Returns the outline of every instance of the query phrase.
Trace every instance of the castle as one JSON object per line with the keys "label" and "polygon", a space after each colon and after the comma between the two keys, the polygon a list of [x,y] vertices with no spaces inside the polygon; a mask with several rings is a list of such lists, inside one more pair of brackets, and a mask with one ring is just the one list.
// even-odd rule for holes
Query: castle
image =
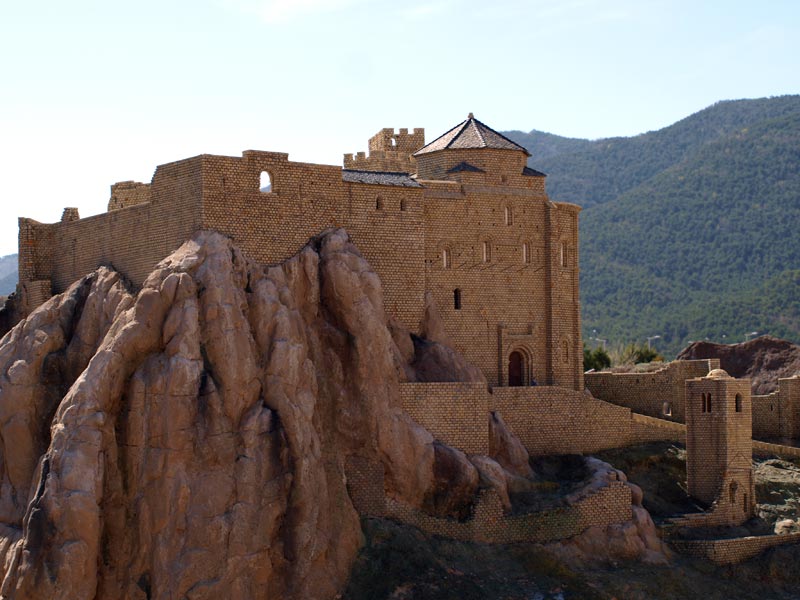
{"label": "castle", "polygon": [[[545,190],[545,175],[527,166],[528,151],[470,115],[467,119],[426,145],[423,129],[383,129],[369,140],[368,152],[344,155],[344,167],[293,162],[284,153],[247,150],[239,157],[203,155],[159,166],[149,184],[129,181],[112,184],[107,213],[81,219],[76,208],[66,208],[59,223],[45,224],[21,217],[19,239],[19,301],[24,315],[99,265],[111,265],[138,287],[158,263],[202,228],[225,233],[253,259],[270,264],[293,256],[317,233],[329,227],[344,227],[382,281],[386,312],[413,332],[419,332],[428,302],[433,301],[453,346],[483,373],[488,383],[402,383],[402,407],[439,440],[467,453],[489,454],[491,444],[487,420],[500,414],[531,455],[592,452],[655,440],[686,440],[690,451],[690,491],[712,508],[702,523],[738,524],[753,514],[751,413],[761,415],[762,402],[751,403],[748,385],[708,374],[720,365],[714,360],[688,361],[661,375],[590,374],[586,379],[594,397],[584,393],[578,274],[578,205],[550,201]],[[351,465],[347,482],[359,513],[389,515],[442,535],[489,541],[545,540],[566,538],[587,528],[623,522],[631,517],[631,491],[620,482],[562,513],[505,518],[496,498],[483,497],[469,523],[444,522],[393,504],[384,495],[380,466],[364,462]],[[705,410],[708,392],[730,401],[723,412]],[[735,544],[730,555],[739,560],[753,548]],[[783,395],[800,398],[800,386],[788,386]],[[726,493],[737,501],[719,508]],[[697,458],[705,455],[719,457],[713,464]]]}
{"label": "castle", "polygon": [[287,154],[248,150],[239,157],[203,155],[157,167],[151,183],[122,182],[112,185],[108,212],[80,220],[77,209],[66,208],[60,223],[46,224],[20,218],[19,271],[23,310],[28,312],[101,264],[111,265],[138,286],[162,258],[176,249],[198,229],[213,229],[228,235],[252,258],[270,264],[292,256],[313,236],[329,226],[343,226],[382,280],[387,311],[412,331],[417,331],[424,312],[426,291],[431,293],[455,348],[481,369],[491,386],[522,386],[536,383],[583,389],[578,283],[578,205],[551,202],[545,191],[545,175],[526,166],[529,152],[470,115],[467,119],[426,146],[423,129],[383,129],[369,141],[369,153],[345,154],[344,167],[291,162]]}

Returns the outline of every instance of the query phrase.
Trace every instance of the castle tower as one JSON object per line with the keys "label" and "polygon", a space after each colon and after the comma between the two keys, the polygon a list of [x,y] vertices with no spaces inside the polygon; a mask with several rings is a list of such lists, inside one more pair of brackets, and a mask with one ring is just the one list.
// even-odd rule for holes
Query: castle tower
{"label": "castle tower", "polygon": [[686,380],[687,468],[688,490],[691,496],[709,505],[716,503],[714,514],[722,517],[724,522],[719,524],[738,525],[753,516],[755,501],[752,462],[752,409],[750,383],[749,379],[734,379],[721,369],[714,369],[705,377]]}

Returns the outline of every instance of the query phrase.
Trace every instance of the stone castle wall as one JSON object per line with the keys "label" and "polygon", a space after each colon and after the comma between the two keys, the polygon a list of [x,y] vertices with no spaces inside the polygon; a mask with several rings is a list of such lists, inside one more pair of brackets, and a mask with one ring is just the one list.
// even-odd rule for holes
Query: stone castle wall
{"label": "stone castle wall", "polygon": [[489,454],[489,413],[499,412],[510,431],[517,435],[531,455],[589,453],[648,441],[685,439],[685,426],[631,414],[629,409],[592,398],[585,394],[556,386],[512,387],[495,387],[490,390],[482,383],[407,383],[400,386],[402,407],[437,439],[466,453]]}
{"label": "stone castle wall", "polygon": [[[424,182],[425,263],[426,287],[432,291],[447,331],[456,349],[482,370],[492,385],[508,385],[508,359],[512,351],[519,351],[526,359],[526,368],[537,383],[581,389],[583,385],[582,350],[580,331],[578,267],[578,206],[551,203],[543,190],[443,182]],[[456,290],[460,296],[460,308],[456,306]],[[544,180],[520,176],[521,180]],[[459,160],[457,152],[449,161]]]}
{"label": "stone castle wall", "polygon": [[[583,389],[578,293],[577,206],[550,202],[544,191],[544,177],[522,175],[525,152],[485,149],[435,153],[434,163],[447,155],[450,162],[468,159],[486,170],[474,183],[460,183],[456,172],[452,181],[425,182],[424,187],[409,177],[367,177],[332,166],[292,162],[284,153],[247,151],[240,157],[203,155],[158,167],[150,185],[124,181],[113,186],[109,213],[50,225],[20,220],[20,279],[32,308],[103,263],[114,267],[137,287],[160,260],[203,227],[229,235],[250,257],[268,264],[291,257],[313,236],[328,227],[344,227],[381,279],[386,310],[412,331],[417,331],[423,314],[425,289],[433,292],[446,329],[456,347],[496,385],[507,385],[509,357],[513,351],[525,357],[526,381]],[[424,140],[424,133],[384,130],[370,141],[371,151],[404,153]],[[262,173],[269,174],[270,190],[262,192]],[[460,308],[455,307],[456,289],[460,297]]]}
{"label": "stone castle wall", "polygon": [[[158,262],[176,249],[200,227],[200,203],[202,186],[200,157],[161,166],[156,171],[151,189],[152,201],[74,221],[66,221],[53,224],[43,224],[27,219],[20,219],[20,282],[51,280],[50,294],[62,292],[72,283],[101,265],[111,265],[135,284],[140,285]],[[31,299],[31,310],[40,303]]]}
{"label": "stone castle wall", "polygon": [[131,181],[117,182],[111,186],[111,193],[108,205],[108,211],[115,210],[149,202],[151,198],[150,184]]}
{"label": "stone castle wall", "polygon": [[630,408],[633,412],[657,418],[684,423],[686,416],[685,380],[704,376],[713,369],[719,368],[719,359],[702,360],[676,361],[668,363],[664,368],[652,373],[610,373],[606,372],[588,373],[584,375],[584,383],[594,396],[602,400]]}
{"label": "stone castle wall", "polygon": [[352,154],[345,154],[343,162],[345,169],[391,172],[416,173],[416,162],[412,154],[425,145],[425,137],[424,128],[415,128],[411,134],[407,129],[401,128],[396,134],[393,128],[384,128],[372,137],[368,142],[369,154],[362,152]]}
{"label": "stone castle wall", "polygon": [[778,379],[778,390],[771,394],[752,397],[753,423],[753,437],[767,439],[779,439],[800,438],[800,377],[795,376],[790,378]]}
{"label": "stone castle wall", "polygon": [[720,565],[727,565],[739,563],[749,559],[770,548],[784,545],[800,543],[800,532],[784,535],[752,536],[748,537],[716,540],[674,540],[670,543],[682,553],[703,558]]}
{"label": "stone castle wall", "polygon": [[384,469],[379,461],[358,457],[351,457],[346,464],[347,489],[354,506],[361,516],[387,517],[416,527],[427,533],[464,541],[477,541],[487,543],[546,542],[568,538],[581,533],[590,527],[601,527],[629,521],[632,517],[630,488],[623,482],[615,481],[570,505],[521,515],[506,515],[495,490],[484,489],[479,492],[469,518],[461,520],[431,516],[415,508],[384,496]]}

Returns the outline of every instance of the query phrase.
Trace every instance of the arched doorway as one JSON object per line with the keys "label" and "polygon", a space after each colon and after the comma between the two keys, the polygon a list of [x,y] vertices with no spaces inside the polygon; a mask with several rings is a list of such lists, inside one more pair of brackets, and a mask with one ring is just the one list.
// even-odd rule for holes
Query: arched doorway
{"label": "arched doorway", "polygon": [[508,374],[508,386],[522,386],[525,384],[524,379],[524,358],[521,352],[514,351],[509,355]]}

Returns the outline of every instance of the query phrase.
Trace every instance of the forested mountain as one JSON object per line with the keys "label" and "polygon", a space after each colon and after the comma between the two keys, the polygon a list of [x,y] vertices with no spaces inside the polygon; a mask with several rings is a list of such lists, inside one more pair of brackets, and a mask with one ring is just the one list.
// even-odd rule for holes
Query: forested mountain
{"label": "forested mountain", "polygon": [[584,335],[588,340],[593,331],[614,343],[641,340],[650,335],[661,335],[658,348],[672,355],[690,340],[741,341],[745,333],[758,331],[800,342],[800,101],[800,95],[777,98],[720,102],[665,129],[634,137],[587,141],[560,138],[547,149],[547,141],[556,136],[512,132],[508,135],[531,150],[531,166],[548,173],[548,190],[553,199],[581,203],[581,275]]}

